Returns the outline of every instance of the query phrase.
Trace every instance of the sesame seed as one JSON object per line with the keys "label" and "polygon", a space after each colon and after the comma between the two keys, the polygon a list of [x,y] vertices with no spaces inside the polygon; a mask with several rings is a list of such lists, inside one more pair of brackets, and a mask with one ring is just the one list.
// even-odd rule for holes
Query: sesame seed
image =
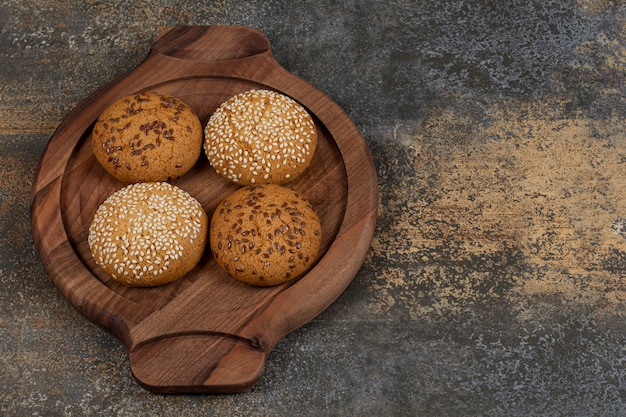
{"label": "sesame seed", "polygon": [[[217,172],[233,181],[248,184],[259,182],[272,182],[272,169],[291,168],[295,170],[293,175],[299,175],[310,162],[310,156],[302,157],[302,147],[314,148],[317,140],[314,122],[311,117],[302,106],[292,99],[279,93],[267,90],[250,90],[235,96],[221,104],[211,117],[205,128],[205,152],[211,164]],[[221,168],[225,161],[234,161],[229,170],[225,171]],[[283,161],[282,165],[271,162]],[[276,178],[280,183],[284,180]],[[243,172],[237,172],[241,168]]]}
{"label": "sesame seed", "polygon": [[[88,233],[88,243],[93,253],[97,253],[95,259],[97,264],[106,270],[110,268],[117,272],[116,276],[124,276],[139,279],[149,272],[156,277],[166,271],[171,260],[175,260],[184,256],[184,245],[198,238],[202,230],[202,218],[206,216],[199,202],[184,191],[167,183],[142,183],[132,184],[111,195],[96,211]],[[111,237],[115,234],[115,242]]]}

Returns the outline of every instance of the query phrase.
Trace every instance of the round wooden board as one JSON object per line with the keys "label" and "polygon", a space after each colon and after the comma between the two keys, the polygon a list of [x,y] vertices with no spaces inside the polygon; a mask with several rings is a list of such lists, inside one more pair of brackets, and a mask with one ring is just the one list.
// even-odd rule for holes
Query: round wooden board
{"label": "round wooden board", "polygon": [[[148,390],[161,393],[238,392],[251,387],[261,376],[270,350],[280,338],[311,320],[335,300],[351,282],[363,263],[374,233],[378,202],[377,182],[371,155],[360,133],[339,106],[313,86],[284,70],[272,56],[269,40],[262,34],[247,27],[177,27],[166,30],[157,37],[146,60],[130,73],[102,87],[78,105],[62,122],[50,140],[39,162],[31,193],[31,218],[34,238],[43,263],[53,282],[73,306],[93,322],[116,335],[128,351],[131,370],[138,382]],[[156,288],[128,288],[113,281],[97,267],[90,255],[86,232],[97,207],[111,194],[126,185],[115,180],[100,167],[91,152],[90,137],[93,124],[101,112],[113,101],[138,91],[155,91],[179,97],[192,106],[204,125],[218,105],[235,94],[254,88],[275,89],[297,100],[314,116],[318,133],[318,147],[311,165],[303,175],[287,185],[307,195],[321,219],[323,236],[322,251],[314,267],[296,282],[261,289],[237,282],[219,268],[208,250],[196,268],[177,282]],[[172,182],[198,199],[209,216],[219,201],[238,187],[217,175],[202,154],[192,171]]]}

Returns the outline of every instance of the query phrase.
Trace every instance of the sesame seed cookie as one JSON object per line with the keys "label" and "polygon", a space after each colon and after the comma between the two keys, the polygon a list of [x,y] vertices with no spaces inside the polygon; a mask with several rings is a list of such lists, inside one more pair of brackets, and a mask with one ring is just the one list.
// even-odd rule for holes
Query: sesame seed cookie
{"label": "sesame seed cookie", "polygon": [[168,95],[148,92],[130,95],[115,102],[105,109],[95,123],[92,134],[92,148],[96,158],[106,171],[122,182],[132,183],[139,182],[169,181],[181,176],[190,170],[197,160],[202,150],[203,134],[201,123],[192,108],[179,99]]}
{"label": "sesame seed cookie", "polygon": [[137,183],[126,186],[113,194],[102,203],[96,211],[88,232],[88,242],[91,253],[97,265],[115,280],[128,286],[137,287],[148,287],[161,285],[177,280],[191,270],[199,261],[205,249],[208,230],[208,217],[198,201],[182,189],[165,182]]}
{"label": "sesame seed cookie", "polygon": [[214,257],[219,265],[237,280],[256,286],[268,286],[280,284],[298,278],[310,268],[317,258],[321,243],[321,227],[319,219],[312,206],[304,196],[289,188],[274,184],[247,186],[239,189],[228,196],[217,206],[212,216],[209,237],[210,246]]}
{"label": "sesame seed cookie", "polygon": [[220,105],[210,118],[204,130],[205,137],[204,150],[213,168],[221,175],[236,183],[243,185],[275,183],[273,184],[286,184],[302,174],[311,162],[317,143],[317,132],[311,115],[298,103],[285,95],[267,90],[251,90],[236,95]]}

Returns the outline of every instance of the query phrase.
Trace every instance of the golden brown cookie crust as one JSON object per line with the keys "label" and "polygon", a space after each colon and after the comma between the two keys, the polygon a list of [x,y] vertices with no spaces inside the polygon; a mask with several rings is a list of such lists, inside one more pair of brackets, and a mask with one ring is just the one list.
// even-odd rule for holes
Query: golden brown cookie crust
{"label": "golden brown cookie crust", "polygon": [[261,286],[277,285],[298,278],[309,269],[316,260],[319,253],[321,242],[321,227],[319,219],[310,203],[302,194],[283,186],[272,184],[243,187],[225,198],[216,208],[211,218],[210,237],[210,246],[214,257],[220,266],[236,279],[252,285]]}
{"label": "golden brown cookie crust", "polygon": [[285,95],[267,90],[251,90],[239,94],[222,103],[209,120],[204,131],[205,136],[204,149],[211,164],[218,173],[236,183],[243,185],[272,183],[277,184],[285,184],[300,176],[311,163],[317,144],[317,134],[315,125],[311,116],[300,104]]}
{"label": "golden brown cookie crust", "polygon": [[127,286],[146,287],[162,285],[179,279],[192,269],[199,261],[205,249],[208,230],[208,218],[199,202],[183,190],[165,182],[131,184],[119,190],[104,201],[97,210],[89,228],[88,241],[92,255],[97,265],[115,280]]}
{"label": "golden brown cookie crust", "polygon": [[149,92],[130,95],[117,101],[104,110],[94,125],[92,136],[92,148],[96,158],[103,168],[117,179],[126,183],[143,182],[168,181],[180,177],[191,169],[197,160],[202,150],[203,134],[201,123],[192,108],[179,99],[168,95]]}

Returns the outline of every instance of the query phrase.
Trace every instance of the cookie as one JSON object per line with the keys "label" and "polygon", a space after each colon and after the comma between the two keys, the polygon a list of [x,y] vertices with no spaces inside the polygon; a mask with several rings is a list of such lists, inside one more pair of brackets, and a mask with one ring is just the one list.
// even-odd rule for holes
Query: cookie
{"label": "cookie", "polygon": [[119,180],[126,183],[169,181],[181,176],[190,170],[197,160],[202,150],[203,134],[201,123],[192,108],[179,99],[168,95],[148,92],[130,95],[115,102],[105,109],[95,123],[92,134],[92,149],[97,160],[105,170]]}
{"label": "cookie", "polygon": [[239,94],[222,103],[210,118],[204,129],[204,147],[205,153],[216,172],[226,178],[241,185],[262,184],[286,184],[301,175],[310,164],[317,145],[317,132],[312,118],[302,106],[292,99],[279,93],[267,90],[251,90]]}
{"label": "cookie", "polygon": [[88,232],[88,242],[91,253],[97,265],[115,280],[128,286],[139,287],[148,287],[162,285],[179,279],[192,269],[199,261],[203,254],[206,244],[208,229],[208,217],[198,201],[182,189],[165,182],[137,183],[126,186],[113,194],[102,203],[96,211]]}
{"label": "cookie", "polygon": [[219,265],[233,277],[245,283],[257,286],[268,286],[280,284],[298,278],[310,268],[316,260],[319,253],[321,242],[321,225],[317,215],[306,197],[289,188],[274,184],[241,187],[218,204],[211,218],[209,243],[214,257]]}

